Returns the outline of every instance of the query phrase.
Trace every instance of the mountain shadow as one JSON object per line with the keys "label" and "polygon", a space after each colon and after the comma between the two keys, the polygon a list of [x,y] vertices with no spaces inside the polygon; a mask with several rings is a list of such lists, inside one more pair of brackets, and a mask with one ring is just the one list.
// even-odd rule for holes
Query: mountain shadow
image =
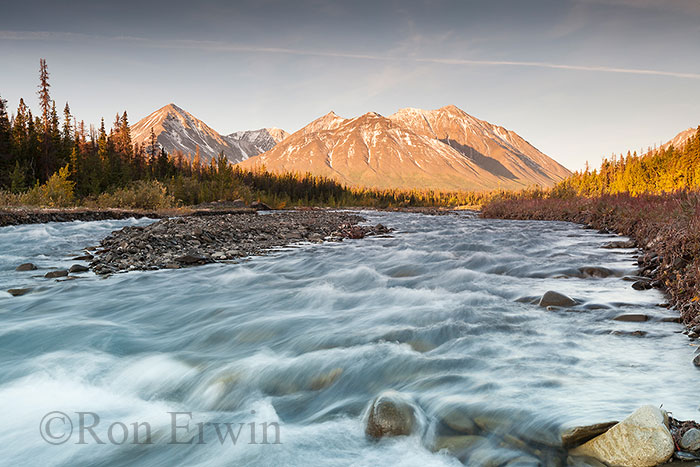
{"label": "mountain shadow", "polygon": [[440,141],[452,147],[470,159],[481,168],[497,176],[513,180],[517,179],[517,177],[496,159],[486,156],[470,146],[461,144],[452,139],[440,139]]}

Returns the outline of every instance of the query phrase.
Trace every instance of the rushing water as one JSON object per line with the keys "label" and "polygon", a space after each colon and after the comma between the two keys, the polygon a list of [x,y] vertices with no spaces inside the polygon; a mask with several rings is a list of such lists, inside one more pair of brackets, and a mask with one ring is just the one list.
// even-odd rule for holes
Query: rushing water
{"label": "rushing water", "polygon": [[[41,278],[45,270],[17,273],[14,266],[30,260],[42,268],[70,266],[71,258],[116,228],[150,222],[146,220],[32,225],[0,228],[0,289],[31,286],[34,292],[17,298],[0,291],[0,463],[4,465],[443,465],[462,465],[454,456],[431,449],[442,433],[440,418],[458,410],[522,439],[556,439],[560,427],[622,418],[642,404],[662,405],[680,418],[698,418],[700,372],[692,368],[693,348],[677,323],[660,321],[674,312],[656,306],[665,299],[657,291],[635,291],[621,276],[636,273],[633,251],[600,249],[611,238],[569,223],[481,220],[468,214],[440,216],[398,213],[364,213],[371,223],[381,222],[397,229],[394,236],[296,247],[233,264],[214,264],[190,269],[140,272],[59,282]],[[388,389],[400,391],[425,413],[423,427],[413,436],[371,441],[364,436],[364,413],[374,397]],[[467,456],[468,465],[498,465],[520,455],[511,465],[537,465],[534,459],[496,442]],[[41,417],[54,410],[67,413],[75,427],[72,437],[63,445],[49,445],[40,434]],[[572,311],[551,311],[517,299],[540,295],[549,289],[565,293],[582,302]],[[212,425],[203,425],[201,440],[196,423],[231,423],[239,442],[221,444]],[[86,444],[78,444],[79,412],[93,412],[101,418],[92,434],[83,430]],[[150,424],[153,444],[134,444],[132,422]],[[616,273],[608,278],[578,277],[578,267],[603,265]],[[625,312],[651,315],[651,321],[635,323],[612,320]],[[173,416],[177,426],[177,441],[195,438],[192,445],[172,445]],[[263,423],[270,424],[268,444],[261,444]],[[279,423],[281,444],[275,444],[274,422]],[[53,420],[52,430],[60,434],[61,420]],[[83,427],[96,421],[86,413]],[[624,333],[646,331],[644,338]],[[126,428],[129,439],[119,446]],[[252,445],[250,426],[257,435]]]}

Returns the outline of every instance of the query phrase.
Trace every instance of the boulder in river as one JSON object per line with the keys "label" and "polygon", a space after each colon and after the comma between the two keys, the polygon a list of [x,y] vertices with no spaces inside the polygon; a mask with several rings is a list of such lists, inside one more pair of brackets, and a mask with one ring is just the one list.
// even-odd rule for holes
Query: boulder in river
{"label": "boulder in river", "polygon": [[660,409],[653,406],[648,405],[640,408],[624,420],[617,424],[601,435],[572,450],[570,454],[593,457],[609,465],[629,467],[652,467],[664,463],[670,459],[674,452],[674,443],[668,427],[668,418],[666,413]]}
{"label": "boulder in river", "polygon": [[700,355],[697,355],[693,360],[693,364],[697,367],[700,367]]}
{"label": "boulder in river", "polygon": [[547,291],[541,298],[539,302],[539,306],[544,307],[552,306],[559,307],[568,307],[576,305],[576,301],[569,297],[563,294],[553,291]]}
{"label": "boulder in river", "polygon": [[365,432],[370,438],[379,439],[384,437],[405,436],[411,434],[416,423],[416,417],[415,408],[405,396],[395,391],[386,391],[374,399],[370,408]]}
{"label": "boulder in river", "polygon": [[44,278],[50,278],[48,279],[55,278],[66,277],[70,273],[66,270],[54,270],[56,271],[51,271],[45,274]]}
{"label": "boulder in river", "polygon": [[579,426],[568,429],[563,432],[561,436],[563,447],[569,449],[580,445],[608,431],[612,426],[616,425],[619,421],[610,421],[612,422],[607,422],[584,426]]}
{"label": "boulder in river", "polygon": [[21,272],[28,271],[32,271],[37,269],[37,266],[32,263],[23,263],[16,267],[15,271]]}
{"label": "boulder in river", "polygon": [[77,264],[73,265],[72,265],[69,270],[70,273],[76,273],[85,272],[89,271],[89,268],[85,266]]}

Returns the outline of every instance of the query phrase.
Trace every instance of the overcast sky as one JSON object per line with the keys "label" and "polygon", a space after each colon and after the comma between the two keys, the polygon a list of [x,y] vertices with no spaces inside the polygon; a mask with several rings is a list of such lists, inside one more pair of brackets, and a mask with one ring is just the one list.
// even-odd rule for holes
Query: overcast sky
{"label": "overcast sky", "polygon": [[204,2],[172,0],[166,2],[34,1],[4,3],[0,20],[0,94],[14,111],[21,96],[37,110],[36,84],[40,57],[46,58],[51,75],[52,95],[61,109],[67,100],[78,118],[96,124],[103,115],[110,124],[116,112],[127,110],[132,123],[172,101],[222,133],[273,126],[292,132],[331,110],[346,118],[372,111],[388,115],[403,107],[436,108],[453,103],[472,115],[514,130],[544,152],[572,169],[582,169],[587,159],[596,166],[603,156],[657,144],[700,122],[700,0],[527,0],[290,1],[265,0]]}

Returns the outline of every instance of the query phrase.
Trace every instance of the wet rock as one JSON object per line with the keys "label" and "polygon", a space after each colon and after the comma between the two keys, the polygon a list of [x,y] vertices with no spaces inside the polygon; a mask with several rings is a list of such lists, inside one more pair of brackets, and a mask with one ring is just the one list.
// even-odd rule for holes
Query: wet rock
{"label": "wet rock", "polygon": [[700,355],[697,355],[693,360],[693,364],[697,367],[700,367]]}
{"label": "wet rock", "polygon": [[70,266],[69,273],[78,273],[85,272],[89,271],[89,268],[85,266],[78,264],[77,264]]}
{"label": "wet rock", "polygon": [[561,438],[563,447],[569,449],[580,445],[608,431],[612,426],[616,425],[619,421],[613,421],[584,426],[579,426],[567,429],[561,434]]}
{"label": "wet rock", "polygon": [[656,407],[646,405],[640,408],[631,415],[621,422],[615,425],[606,432],[571,451],[571,455],[580,455],[592,457],[610,465],[633,467],[652,467],[664,463],[670,459],[674,451],[674,445],[672,437],[667,426],[667,414]]}
{"label": "wet rock", "polygon": [[569,467],[608,467],[596,459],[590,457],[584,456],[568,456],[566,464]]}
{"label": "wet rock", "polygon": [[167,263],[164,265],[164,269],[179,269],[181,268],[180,265],[179,265],[175,263]]}
{"label": "wet rock", "polygon": [[616,330],[611,332],[612,335],[621,336],[643,337],[647,336],[647,332],[639,330],[635,331],[624,331]]}
{"label": "wet rock", "polygon": [[441,417],[441,422],[454,431],[465,434],[475,434],[479,432],[479,429],[471,417],[464,408],[456,407],[449,407]]}
{"label": "wet rock", "polygon": [[462,457],[471,449],[479,445],[488,443],[488,439],[482,436],[470,435],[459,435],[455,436],[440,436],[436,438],[433,448],[434,451],[446,450],[456,457]]}
{"label": "wet rock", "polygon": [[217,260],[226,260],[227,258],[226,254],[224,252],[220,252],[220,251],[212,254],[212,259]]}
{"label": "wet rock", "polygon": [[51,271],[47,273],[46,273],[44,277],[49,279],[56,278],[65,277],[69,274],[68,270],[58,270],[54,271]]}
{"label": "wet rock", "polygon": [[614,273],[613,271],[607,268],[603,267],[582,267],[578,269],[584,277],[590,277],[605,278],[613,275]]}
{"label": "wet rock", "polygon": [[681,323],[681,318],[679,317],[664,317],[659,321],[664,322]]}
{"label": "wet rock", "polygon": [[176,258],[177,263],[182,263],[187,265],[191,265],[204,264],[210,261],[209,259],[203,256],[194,254],[187,254]]}
{"label": "wet rock", "polygon": [[674,462],[665,465],[670,466],[679,465],[691,467],[696,467],[698,464],[692,464],[689,466],[686,462],[700,461],[700,456],[692,453],[681,451],[675,451],[673,457],[681,462],[678,463]]}
{"label": "wet rock", "polygon": [[576,305],[576,301],[569,297],[560,293],[553,291],[547,291],[542,297],[539,302],[539,306],[544,307],[552,306],[561,307],[568,307]]}
{"label": "wet rock", "polygon": [[406,397],[395,391],[387,391],[376,398],[373,402],[370,408],[365,432],[370,438],[379,439],[385,437],[390,437],[410,435],[414,427],[416,420],[416,416],[414,407]]}
{"label": "wet rock", "polygon": [[649,320],[649,316],[642,314],[623,314],[612,318],[616,321],[629,322],[644,322]]}
{"label": "wet rock", "polygon": [[86,255],[79,256],[72,258],[72,260],[77,261],[90,261],[94,259],[94,256],[90,254],[86,254]]}
{"label": "wet rock", "polygon": [[627,241],[616,241],[610,242],[602,246],[602,248],[610,249],[627,248],[634,248],[636,245],[634,241],[633,240],[629,240]]}
{"label": "wet rock", "polygon": [[691,428],[685,432],[681,439],[680,443],[680,447],[687,451],[700,451],[700,430],[696,428]]}
{"label": "wet rock", "polygon": [[28,293],[33,289],[30,288],[16,288],[14,289],[10,289],[6,291],[13,296],[20,296],[24,295]]}
{"label": "wet rock", "polygon": [[335,368],[328,372],[318,376],[311,381],[310,386],[311,390],[318,391],[326,388],[330,386],[342,375],[343,371],[341,368]]}
{"label": "wet rock", "polygon": [[636,290],[647,290],[653,288],[652,285],[651,281],[647,280],[641,280],[637,281],[632,284],[632,288]]}
{"label": "wet rock", "polygon": [[15,271],[23,272],[26,271],[32,271],[37,269],[37,266],[32,263],[23,263],[16,267]]}

